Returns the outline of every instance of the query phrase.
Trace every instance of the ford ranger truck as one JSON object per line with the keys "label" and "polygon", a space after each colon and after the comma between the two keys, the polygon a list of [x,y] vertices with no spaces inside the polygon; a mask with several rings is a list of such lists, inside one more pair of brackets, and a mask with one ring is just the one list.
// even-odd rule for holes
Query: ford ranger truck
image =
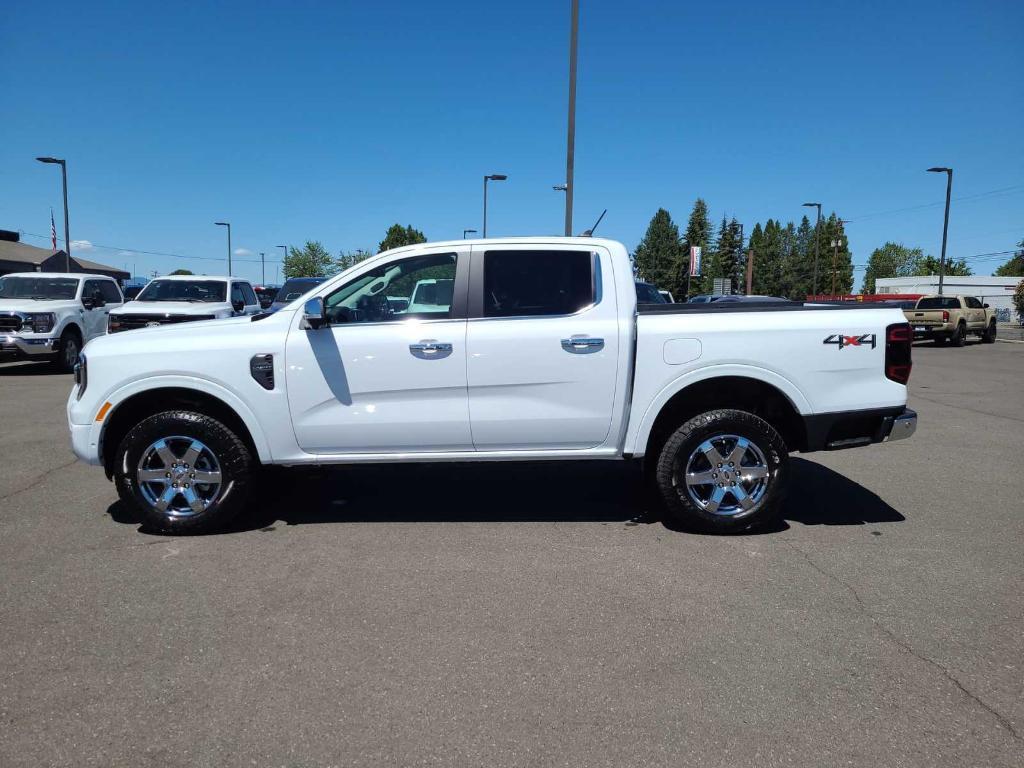
{"label": "ford ranger truck", "polygon": [[[638,304],[629,254],[620,243],[594,238],[517,238],[418,244],[381,253],[328,280],[274,314],[148,328],[96,339],[82,357],[66,408],[75,455],[104,469],[123,501],[153,529],[181,533],[214,530],[242,511],[260,467],[400,462],[641,459],[669,519],[715,532],[733,531],[764,523],[777,515],[789,477],[789,453],[848,448],[908,438],[916,428],[917,415],[906,407],[912,332],[899,310],[868,305],[818,306],[790,303]],[[420,304],[405,300],[429,280],[452,286],[445,299]]]}
{"label": "ford ranger truck", "polygon": [[957,347],[964,346],[968,334],[979,336],[983,343],[995,343],[997,335],[995,311],[974,296],[935,296],[920,297],[914,308],[904,310],[904,315],[911,325],[915,338],[930,339],[941,346],[948,342]]}
{"label": "ford ranger truck", "polygon": [[114,333],[146,327],[231,317],[238,315],[249,315],[261,312],[261,305],[249,281],[234,278],[185,275],[169,275],[151,280],[135,299],[116,311],[110,313],[107,332]]}
{"label": "ford ranger truck", "polygon": [[108,276],[90,274],[25,272],[7,274],[0,278],[0,362],[17,361],[48,361],[59,371],[70,373],[85,343],[106,333],[108,311],[122,305],[123,297],[117,282]]}

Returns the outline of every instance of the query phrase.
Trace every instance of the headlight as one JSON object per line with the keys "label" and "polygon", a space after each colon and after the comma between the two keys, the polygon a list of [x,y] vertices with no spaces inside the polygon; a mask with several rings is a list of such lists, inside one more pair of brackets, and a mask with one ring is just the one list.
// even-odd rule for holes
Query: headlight
{"label": "headlight", "polygon": [[24,332],[47,333],[53,329],[56,321],[54,313],[25,313],[24,319],[21,330]]}
{"label": "headlight", "polygon": [[74,380],[78,386],[77,399],[81,399],[84,392],[86,390],[88,377],[87,374],[87,359],[85,354],[80,351],[77,363],[74,365]]}
{"label": "headlight", "polygon": [[121,322],[119,318],[112,314],[108,314],[107,331],[108,333],[112,333],[120,330]]}

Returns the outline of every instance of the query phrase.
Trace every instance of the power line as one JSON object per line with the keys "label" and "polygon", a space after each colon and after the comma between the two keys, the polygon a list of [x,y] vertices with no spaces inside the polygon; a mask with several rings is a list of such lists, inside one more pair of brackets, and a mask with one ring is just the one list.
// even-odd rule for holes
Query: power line
{"label": "power line", "polygon": [[[876,217],[940,207],[945,204],[945,200],[902,208],[882,211],[849,218],[845,221],[853,222]],[[1012,186],[952,199],[956,202],[960,202],[976,200],[994,196],[1014,194],[1020,191],[1024,191],[1024,184]]]}

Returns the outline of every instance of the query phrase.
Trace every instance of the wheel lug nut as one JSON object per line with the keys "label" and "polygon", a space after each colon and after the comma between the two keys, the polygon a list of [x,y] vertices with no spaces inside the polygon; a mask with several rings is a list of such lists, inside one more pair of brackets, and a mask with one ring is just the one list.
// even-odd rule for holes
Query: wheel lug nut
{"label": "wheel lug nut", "polygon": [[169,472],[164,475],[168,478],[172,477],[171,476],[171,474]]}

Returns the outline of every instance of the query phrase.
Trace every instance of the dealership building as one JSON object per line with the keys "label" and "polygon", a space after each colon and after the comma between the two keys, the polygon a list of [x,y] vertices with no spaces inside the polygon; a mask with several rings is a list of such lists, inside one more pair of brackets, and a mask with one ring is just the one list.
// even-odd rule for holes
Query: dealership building
{"label": "dealership building", "polygon": [[[16,272],[69,272],[64,250],[52,250],[48,248],[41,248],[21,242],[19,233],[0,229],[0,276]],[[70,261],[70,272],[106,275],[122,282],[131,276],[128,272],[106,265],[83,259],[73,255]]]}

